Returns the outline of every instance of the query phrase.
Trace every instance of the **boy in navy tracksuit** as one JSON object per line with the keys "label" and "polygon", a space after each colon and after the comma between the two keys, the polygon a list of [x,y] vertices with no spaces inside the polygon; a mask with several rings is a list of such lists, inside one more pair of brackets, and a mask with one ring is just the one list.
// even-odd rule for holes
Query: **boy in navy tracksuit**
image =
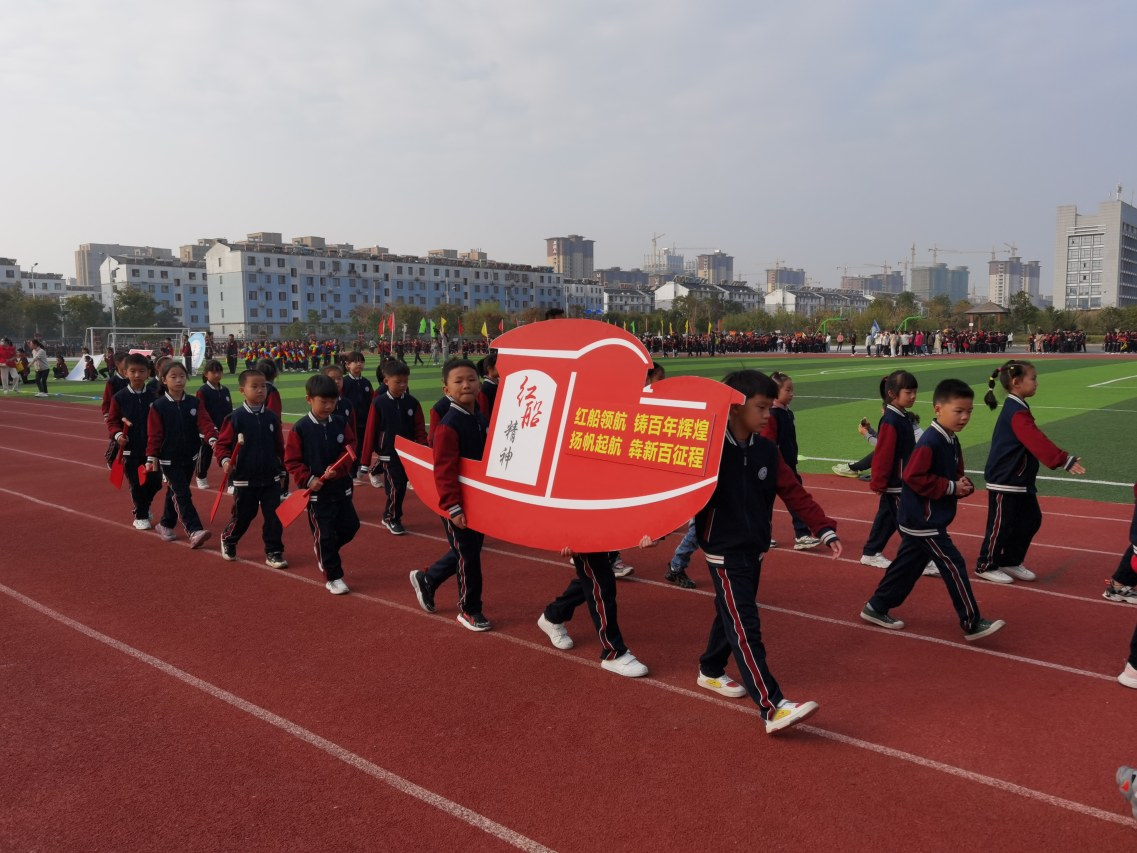
{"label": "boy in navy tracksuit", "polygon": [[964,473],[963,455],[956,434],[965,427],[971,416],[974,394],[969,385],[957,379],[946,379],[939,383],[933,395],[936,419],[923,434],[904,469],[899,515],[900,549],[861,614],[863,620],[891,630],[904,629],[905,623],[890,616],[890,611],[905,601],[929,560],[936,564],[946,585],[967,641],[975,641],[995,633],[1006,625],[1003,620],[990,621],[982,618],[967,576],[966,562],[948,535],[947,527],[955,517],[958,499],[971,495],[975,487]]}
{"label": "boy in navy tracksuit", "polygon": [[433,430],[434,476],[439,495],[439,507],[446,514],[444,525],[451,550],[425,572],[412,571],[410,580],[420,604],[428,612],[434,612],[434,594],[440,584],[453,574],[457,573],[459,592],[457,621],[471,631],[489,631],[492,626],[482,611],[482,578],[480,556],[484,535],[468,527],[462,505],[462,488],[458,479],[460,457],[480,460],[484,451],[488,422],[477,410],[476,400],[480,385],[475,366],[468,359],[453,359],[443,366],[444,389],[452,404],[441,421]]}
{"label": "boy in navy tracksuit", "polygon": [[[220,361],[212,360],[203,365],[203,384],[196,393],[200,405],[205,409],[216,429],[220,430],[225,419],[233,409],[230,390],[221,384],[223,369]],[[208,444],[203,444],[195,473],[196,483],[199,489],[208,489],[207,474],[213,459],[213,448]]]}
{"label": "boy in navy tracksuit", "polygon": [[[774,380],[755,370],[741,370],[728,375],[723,382],[744,395],[745,403],[731,405],[716,490],[695,519],[699,547],[704,551],[715,590],[716,613],[696,683],[722,695],[737,697],[748,694],[759,707],[769,734],[801,722],[818,710],[817,702],[788,702],[767,665],[756,598],[763,559],[769,546],[774,498],[781,498],[819,540],[840,557],[842,548],[834,524],[806,491],[776,445],[761,435],[770,417],[770,409],[779,392]],[[732,652],[741,674],[744,687],[725,676],[725,666]]]}
{"label": "boy in navy tracksuit", "polygon": [[[116,393],[129,385],[129,381],[126,373],[128,365],[126,361],[127,353],[120,353],[115,355],[115,369],[109,376],[105,385],[101,403],[101,409],[104,422],[109,421],[109,416],[111,400]],[[145,356],[140,357],[145,363]]]}
{"label": "boy in navy tracksuit", "polygon": [[404,362],[393,360],[383,364],[385,390],[374,398],[367,418],[360,457],[364,474],[372,468],[372,454],[377,452],[386,498],[382,522],[393,535],[402,535],[406,532],[401,523],[403,505],[408,479],[399,456],[395,449],[395,437],[400,435],[411,441],[426,445],[427,437],[421,404],[407,391],[410,371]]}
{"label": "boy in navy tracksuit", "polygon": [[131,354],[118,361],[120,369],[125,371],[128,385],[115,393],[110,400],[106,421],[110,438],[118,444],[124,461],[124,473],[129,484],[134,516],[133,526],[140,530],[151,530],[150,510],[154,497],[161,486],[161,477],[147,476],[145,470],[140,477],[139,468],[144,464],[148,436],[147,431],[149,412],[155,398],[153,391],[148,388],[149,360],[141,354]]}
{"label": "boy in navy tracksuit", "polygon": [[347,370],[342,379],[341,393],[344,398],[350,400],[354,417],[353,426],[357,439],[356,452],[363,460],[362,447],[371,405],[375,395],[375,390],[369,379],[363,375],[365,359],[361,351],[352,351],[347,357]]}
{"label": "boy in navy tracksuit", "polygon": [[239,386],[244,399],[243,404],[227,416],[223,422],[215,449],[220,467],[225,471],[234,490],[234,501],[230,520],[221,536],[221,554],[227,560],[237,560],[237,543],[260,511],[263,518],[263,538],[267,566],[274,568],[287,568],[288,564],[283,555],[282,526],[276,512],[280,502],[280,473],[283,469],[284,447],[283,433],[279,419],[265,405],[267,386],[265,378],[259,371],[246,370],[239,376]]}
{"label": "boy in navy tracksuit", "polygon": [[163,514],[155,530],[164,541],[176,540],[175,527],[179,517],[188,535],[191,548],[198,548],[211,536],[210,531],[204,529],[192,500],[190,483],[203,440],[207,443],[216,442],[217,430],[197,398],[184,394],[189,373],[181,362],[171,360],[163,366],[162,380],[166,390],[151,406],[148,419],[147,456],[147,470],[152,474],[160,470],[168,485]]}
{"label": "boy in navy tracksuit", "polygon": [[284,464],[298,487],[310,489],[307,511],[319,568],[327,579],[325,586],[332,594],[341,595],[350,592],[344,581],[340,549],[354,538],[361,525],[353,504],[351,466],[340,461],[346,449],[354,446],[355,437],[350,422],[335,413],[338,392],[335,380],[323,373],[309,377],[305,387],[306,398],[310,406],[310,413],[295,423],[286,442]]}

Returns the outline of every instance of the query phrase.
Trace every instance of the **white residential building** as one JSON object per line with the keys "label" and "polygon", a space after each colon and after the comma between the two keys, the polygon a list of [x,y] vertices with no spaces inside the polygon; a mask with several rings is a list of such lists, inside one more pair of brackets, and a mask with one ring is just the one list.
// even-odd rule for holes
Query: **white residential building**
{"label": "white residential building", "polygon": [[117,244],[87,243],[79,246],[75,253],[76,278],[80,287],[85,288],[99,287],[101,283],[100,276],[100,268],[107,258],[114,256],[123,256],[162,259],[173,259],[173,254],[170,249]]}
{"label": "white residential building", "polygon": [[871,303],[872,299],[857,291],[842,289],[807,288],[779,288],[765,295],[765,310],[771,314],[781,311],[798,314],[804,317],[813,317],[820,314],[835,316],[848,316],[852,313],[865,310]]}
{"label": "white residential building", "polygon": [[177,317],[177,324],[193,330],[206,330],[209,322],[209,302],[205,264],[201,261],[113,255],[102,263],[99,270],[102,303],[109,309],[113,303],[115,292],[127,288],[140,290],[153,297],[159,309],[166,309]]}
{"label": "white residential building", "polygon": [[655,309],[654,295],[651,291],[621,288],[609,288],[603,290],[603,314],[613,314],[652,313]]}
{"label": "white residential building", "polygon": [[1137,305],[1137,208],[1120,200],[1120,186],[1116,198],[1099,204],[1098,214],[1079,214],[1075,205],[1063,205],[1058,208],[1054,263],[1053,297],[1055,306],[1063,310],[1080,310]]}
{"label": "white residential building", "polygon": [[600,283],[593,279],[583,280],[566,279],[563,284],[565,311],[571,316],[573,307],[578,307],[585,318],[597,318],[603,314],[605,305],[604,290]]}
{"label": "white residential building", "polygon": [[327,246],[321,237],[303,237],[286,244],[278,233],[260,232],[241,242],[216,242],[205,255],[210,309],[209,324],[215,334],[279,337],[284,328],[296,322],[348,325],[356,308],[388,311],[399,305],[414,305],[427,312],[447,304],[466,311],[491,302],[499,304],[505,312],[514,313],[530,308],[564,308],[563,276],[546,267],[502,263],[471,257],[415,257],[355,250],[349,245]]}
{"label": "white residential building", "polygon": [[20,267],[16,260],[7,258],[0,257],[0,288],[17,288],[20,284]]}
{"label": "white residential building", "polygon": [[727,284],[711,284],[700,278],[683,276],[662,283],[655,291],[655,306],[660,310],[671,310],[676,299],[682,297],[694,297],[700,299],[719,300],[737,302],[746,312],[763,308],[763,297],[758,291],[750,287],[744,282],[731,282]]}

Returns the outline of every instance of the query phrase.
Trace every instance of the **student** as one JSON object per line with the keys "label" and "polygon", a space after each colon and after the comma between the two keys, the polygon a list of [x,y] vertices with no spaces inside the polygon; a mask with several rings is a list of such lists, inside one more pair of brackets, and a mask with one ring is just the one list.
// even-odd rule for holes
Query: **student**
{"label": "student", "polygon": [[310,489],[308,504],[308,523],[313,536],[318,566],[326,578],[325,587],[334,595],[348,594],[350,590],[344,581],[340,549],[353,540],[361,525],[353,504],[350,465],[338,464],[346,447],[354,445],[355,438],[350,422],[335,413],[338,392],[335,381],[327,375],[317,374],[307,380],[304,391],[311,411],[294,425],[287,439],[284,460],[285,467],[298,487]]}
{"label": "student", "polygon": [[897,369],[880,381],[880,392],[885,407],[877,429],[877,441],[872,458],[870,489],[879,495],[878,509],[860,559],[862,564],[887,570],[890,562],[883,554],[884,547],[897,529],[897,521],[904,467],[916,444],[916,440],[909,417],[908,411],[915,403],[918,387],[917,379],[908,371]]}
{"label": "student", "polygon": [[162,377],[162,373],[166,365],[173,361],[172,356],[166,356],[162,355],[156,360],[151,362],[151,377],[147,384],[147,386],[157,398],[166,392]]}
{"label": "student", "polygon": [[33,339],[31,343],[32,347],[30,368],[35,374],[35,380],[37,387],[36,397],[48,397],[49,358],[42,344],[38,339]]}
{"label": "student", "polygon": [[174,528],[180,518],[189,538],[190,548],[197,549],[211,537],[210,531],[204,529],[192,500],[190,482],[203,441],[211,444],[216,442],[217,430],[196,397],[187,397],[185,390],[189,374],[179,361],[170,360],[164,364],[162,378],[166,391],[151,407],[148,418],[147,457],[147,471],[152,474],[161,471],[167,485],[163,515],[155,529],[161,539],[173,542],[177,537]]}
{"label": "student", "polygon": [[[759,707],[768,734],[802,722],[818,710],[817,702],[794,703],[786,700],[766,661],[757,598],[762,563],[769,546],[774,497],[779,497],[802,518],[837,558],[842,550],[834,521],[828,518],[804,488],[775,444],[762,436],[779,388],[771,378],[755,370],[740,370],[727,375],[722,382],[744,395],[745,403],[731,404],[716,488],[706,506],[695,517],[699,546],[705,553],[715,593],[715,614],[706,649],[701,658],[697,684],[727,697],[749,695]],[[739,668],[743,685],[725,676],[725,666],[732,653]]]}
{"label": "student", "polygon": [[[797,472],[798,458],[798,449],[794,416],[789,407],[794,397],[794,384],[789,376],[780,372],[775,372],[769,377],[776,385],[778,389],[777,397],[774,401],[763,435],[778,446],[783,458],[800,484],[802,480]],[[790,514],[793,526],[795,539],[794,550],[809,550],[822,544],[819,539],[811,535],[808,526],[802,518],[791,509]],[[771,540],[770,547],[774,547],[775,541]]]}
{"label": "student", "polygon": [[262,373],[266,380],[267,394],[265,404],[277,417],[282,419],[282,398],[274,383],[278,374],[275,362],[268,358],[260,358],[255,365],[255,369]]}
{"label": "student", "polygon": [[383,363],[385,389],[370,405],[362,444],[360,472],[365,474],[372,469],[372,456],[377,453],[382,482],[386,495],[382,524],[394,535],[405,535],[406,531],[402,524],[402,512],[408,479],[400,458],[395,448],[395,438],[400,435],[408,440],[425,445],[427,437],[421,404],[408,391],[410,369],[405,363],[393,360]]}
{"label": "student", "polygon": [[193,365],[192,348],[188,337],[186,337],[181,348],[182,362],[188,377],[192,377],[193,373]]}
{"label": "student", "polygon": [[481,390],[478,397],[478,407],[488,423],[491,419],[498,389],[499,373],[496,367],[497,353],[495,349],[478,363],[478,371],[481,378]]}
{"label": "student", "polygon": [[[227,560],[237,560],[237,544],[260,511],[263,519],[262,537],[268,566],[277,569],[287,568],[288,564],[284,557],[283,528],[276,512],[280,502],[279,475],[283,468],[284,452],[284,438],[279,418],[264,405],[267,392],[266,378],[257,370],[245,370],[239,377],[239,387],[244,403],[224,417],[215,449],[220,467],[226,472],[235,497],[230,520],[221,535],[221,554]],[[220,376],[221,366],[217,361],[206,366],[206,377],[213,372]]]}
{"label": "student", "polygon": [[125,477],[129,484],[134,516],[133,527],[139,530],[151,530],[152,526],[150,510],[154,497],[161,486],[161,477],[143,474],[140,478],[139,468],[144,462],[148,438],[148,418],[155,396],[147,385],[150,368],[149,360],[141,354],[129,354],[118,360],[119,370],[123,371],[125,385],[111,396],[105,419],[110,437],[119,445],[123,460]]}
{"label": "student", "polygon": [[936,418],[918,442],[905,467],[898,519],[901,541],[900,550],[861,613],[863,620],[887,629],[902,630],[906,624],[892,617],[889,611],[905,602],[928,560],[934,561],[939,569],[955,609],[966,640],[972,642],[994,634],[1005,626],[1004,620],[983,620],[968,579],[965,561],[948,534],[947,528],[955,516],[958,500],[973,493],[974,485],[964,473],[963,455],[956,434],[966,426],[972,414],[974,391],[962,380],[946,379],[938,384],[932,397]]}
{"label": "student", "polygon": [[[204,364],[202,373],[203,383],[196,393],[200,406],[204,408],[215,428],[219,431],[224,420],[233,410],[230,390],[222,385],[223,367],[218,360],[210,360]],[[209,489],[209,484],[207,474],[213,459],[213,448],[207,444],[203,444],[195,471],[196,484],[199,489]]]}
{"label": "student", "polygon": [[428,612],[434,612],[434,596],[441,583],[456,573],[458,578],[458,622],[468,630],[480,632],[491,630],[492,626],[483,612],[481,595],[482,591],[481,552],[484,535],[468,527],[462,504],[463,490],[458,480],[459,458],[481,460],[486,443],[487,421],[477,410],[476,400],[480,385],[475,366],[468,359],[458,358],[445,363],[442,372],[445,392],[451,402],[448,411],[433,431],[434,476],[439,496],[439,507],[447,516],[442,520],[451,549],[426,571],[411,571],[410,580],[421,607]]}
{"label": "student", "polygon": [[19,389],[22,384],[27,384],[29,380],[29,374],[30,368],[29,363],[25,349],[21,347],[17,349],[16,364],[15,370],[17,375],[14,392],[19,393]]}
{"label": "student", "polygon": [[16,349],[11,340],[5,337],[0,339],[0,386],[5,394],[18,391],[18,376],[16,372]]}
{"label": "student", "polygon": [[[53,378],[57,380],[66,380],[70,371],[62,355],[57,355],[55,364],[52,370]],[[90,357],[87,355],[87,361],[90,362]]]}
{"label": "student", "polygon": [[[576,608],[586,603],[600,642],[601,668],[626,677],[642,677],[649,674],[649,669],[631,653],[625,644],[618,624],[615,577],[609,552],[575,554],[570,547],[561,549],[561,555],[572,559],[576,574],[562,594],[546,606],[537,621],[537,625],[548,637],[554,647],[564,650],[574,648],[574,643],[564,623],[570,621]],[[646,536],[641,541],[641,548],[655,544]]]}
{"label": "student", "polygon": [[372,402],[376,395],[375,389],[369,379],[362,374],[366,359],[361,351],[351,351],[347,357],[347,371],[342,380],[342,396],[351,402],[352,410],[354,415],[353,428],[357,437],[356,453],[362,459],[362,445]]}
{"label": "student", "polygon": [[91,356],[84,356],[84,381],[97,381],[99,374],[94,364]]}
{"label": "student", "polygon": [[1071,474],[1080,475],[1086,473],[1078,458],[1060,449],[1038,428],[1026,400],[1036,393],[1038,385],[1037,373],[1033,365],[1027,361],[1009,360],[990,375],[984,401],[993,411],[997,406],[994,388],[996,378],[1008,394],[996,422],[984,471],[988,500],[988,512],[984,537],[975,571],[978,578],[1001,584],[1035,580],[1037,576],[1023,565],[1027,551],[1042,522],[1036,482],[1040,461],[1052,469],[1062,468]]}

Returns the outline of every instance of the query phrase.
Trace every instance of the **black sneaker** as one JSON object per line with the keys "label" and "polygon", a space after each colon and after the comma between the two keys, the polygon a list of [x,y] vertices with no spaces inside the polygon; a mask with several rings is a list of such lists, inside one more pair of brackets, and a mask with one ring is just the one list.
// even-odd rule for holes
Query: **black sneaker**
{"label": "black sneaker", "polygon": [[409,578],[421,608],[426,612],[431,613],[435,612],[434,594],[430,587],[425,571],[415,570],[410,572]]}
{"label": "black sneaker", "polygon": [[403,536],[401,535],[406,535],[406,530],[398,521],[388,521],[384,520],[383,523],[386,528],[394,535]]}
{"label": "black sneaker", "polygon": [[992,620],[980,619],[975,625],[971,631],[965,633],[965,641],[972,642],[991,635],[1002,629],[1006,624],[1004,620]]}
{"label": "black sneaker", "polygon": [[697,585],[689,577],[683,569],[675,570],[669,566],[668,570],[664,577],[666,581],[685,589],[694,589]]}
{"label": "black sneaker", "polygon": [[224,539],[221,539],[220,546],[221,553],[224,559],[228,561],[235,561],[238,559],[236,545]]}
{"label": "black sneaker", "polygon": [[481,613],[470,614],[464,612],[460,612],[457,616],[457,620],[461,625],[469,630],[477,632],[483,632],[491,630],[491,624],[485,616]]}
{"label": "black sneaker", "polygon": [[860,613],[860,617],[865,621],[890,630],[901,630],[905,627],[905,623],[892,617],[886,613],[880,613],[876,611],[867,603]]}
{"label": "black sneaker", "polygon": [[276,569],[283,569],[288,568],[289,565],[282,553],[277,552],[267,554],[265,563],[268,567]]}

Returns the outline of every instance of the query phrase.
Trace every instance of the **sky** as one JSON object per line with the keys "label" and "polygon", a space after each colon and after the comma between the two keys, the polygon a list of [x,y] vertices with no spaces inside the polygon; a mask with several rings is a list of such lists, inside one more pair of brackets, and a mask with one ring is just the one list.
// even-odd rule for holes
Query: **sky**
{"label": "sky", "polygon": [[917,264],[931,263],[934,245],[942,262],[972,267],[972,289],[984,290],[991,247],[1042,263],[1042,291],[1051,291],[1057,205],[1070,203],[1091,214],[1123,184],[1122,198],[1132,203],[1137,184],[1134,34],[1137,5],[1118,0],[945,0],[932,4],[878,0],[642,2],[638,0],[416,0],[412,3],[381,0],[199,0],[178,4],[131,0],[39,0],[6,9],[0,51],[0,255],[44,271],[74,275],[74,250],[87,241],[163,247],[268,230],[420,255],[434,248],[483,249],[494,261],[545,264],[545,238],[578,233],[595,241],[595,267],[641,267],[653,238],[689,257],[716,248],[733,255],[736,276],[760,285],[774,265],[802,268],[816,286],[837,286],[841,275],[897,269],[915,244]]}

